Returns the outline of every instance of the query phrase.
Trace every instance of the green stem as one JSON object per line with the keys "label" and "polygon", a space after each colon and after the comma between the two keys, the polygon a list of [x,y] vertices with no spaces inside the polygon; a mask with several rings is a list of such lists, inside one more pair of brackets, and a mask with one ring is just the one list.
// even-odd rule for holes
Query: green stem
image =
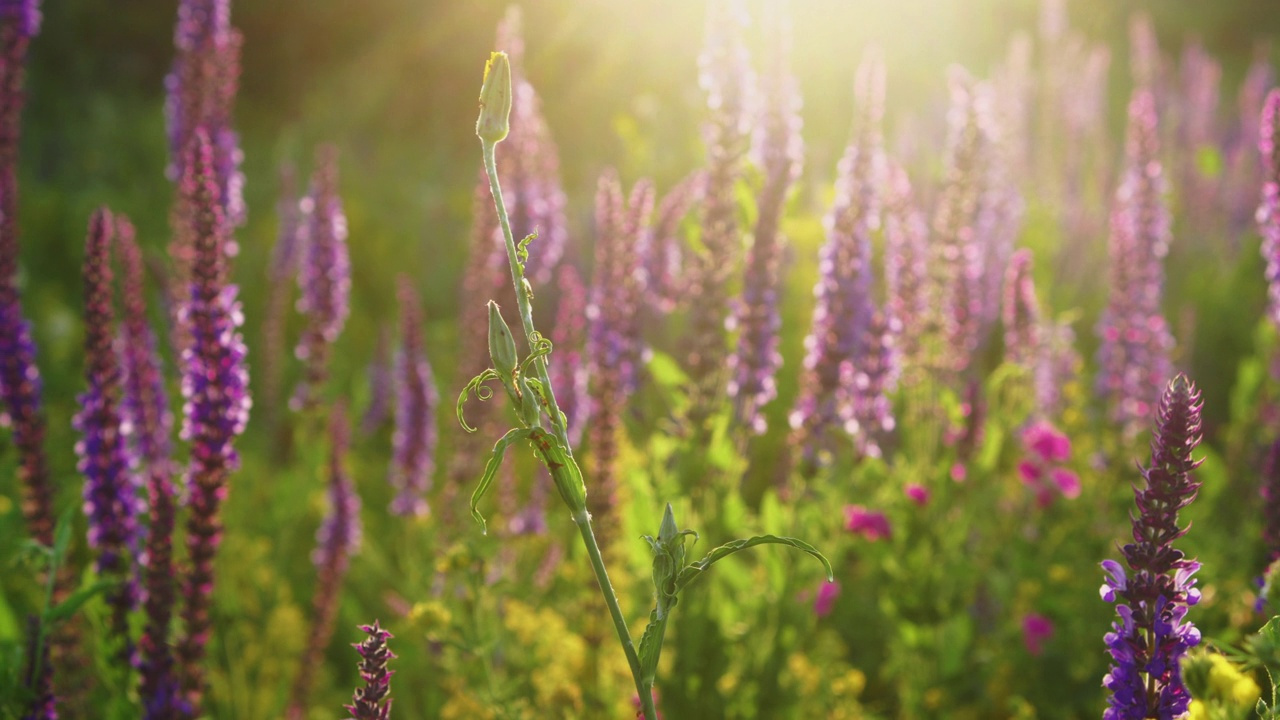
{"label": "green stem", "polygon": [[[525,282],[523,266],[519,261],[516,245],[503,199],[497,172],[495,156],[496,143],[481,140],[486,172],[503,234],[522,326],[528,346],[532,350],[537,333],[534,326],[530,299],[524,288]],[[538,379],[542,384],[548,404],[548,411],[554,432],[567,453],[572,457],[572,450],[549,377],[545,357],[533,360]]]}
{"label": "green stem", "polygon": [[646,720],[657,720],[650,690],[651,682],[646,683],[638,656],[615,592],[609,579],[600,548],[593,532],[589,513],[584,509],[574,513],[573,518],[579,529],[588,553],[594,573],[609,610],[635,682],[642,707]]}
{"label": "green stem", "polygon": [[[584,508],[576,508],[573,515],[587,549],[594,573],[611,615],[637,688],[645,720],[656,720],[657,716],[648,683],[644,680],[638,656],[615,592],[609,579],[600,548],[591,526],[590,515]],[[525,278],[503,199],[496,166],[495,151],[496,144],[482,139],[483,158],[491,192],[502,230],[523,330],[529,347],[532,352],[537,334],[534,326],[530,298],[525,289]],[[534,360],[534,367],[547,401],[547,408],[553,431],[567,454],[572,458],[572,450],[548,374],[545,358],[539,357]]]}

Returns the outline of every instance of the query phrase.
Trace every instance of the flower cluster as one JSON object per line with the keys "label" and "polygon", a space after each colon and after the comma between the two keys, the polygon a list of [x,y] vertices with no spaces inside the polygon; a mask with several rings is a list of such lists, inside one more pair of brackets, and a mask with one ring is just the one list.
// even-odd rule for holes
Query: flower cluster
{"label": "flower cluster", "polygon": [[1171,544],[1187,531],[1177,525],[1177,513],[1195,498],[1199,485],[1190,474],[1200,463],[1190,455],[1201,439],[1201,405],[1198,389],[1181,374],[1169,382],[1160,401],[1155,434],[1151,442],[1151,463],[1141,470],[1145,486],[1135,488],[1137,514],[1133,516],[1133,541],[1121,549],[1130,571],[1111,559],[1101,563],[1108,576],[1099,593],[1106,602],[1115,602],[1119,619],[1104,639],[1114,662],[1102,684],[1111,692],[1104,720],[1140,720],[1151,717],[1176,718],[1186,711],[1190,698],[1181,677],[1180,659],[1201,640],[1199,631],[1185,619],[1188,609],[1201,599],[1192,576],[1201,566]]}
{"label": "flower cluster", "polygon": [[892,535],[892,529],[887,516],[883,512],[871,510],[861,505],[847,505],[844,509],[846,530],[855,533],[872,542],[884,539],[890,539]]}
{"label": "flower cluster", "polygon": [[424,494],[430,489],[435,466],[437,435],[435,412],[438,401],[431,368],[426,355],[422,334],[422,319],[418,297],[408,276],[399,277],[398,293],[401,316],[401,347],[396,355],[394,371],[396,390],[396,402],[390,484],[398,492],[391,505],[391,511],[398,515],[424,516],[429,510]]}
{"label": "flower cluster", "polygon": [[376,620],[372,625],[364,625],[359,628],[370,636],[362,642],[353,644],[362,658],[358,666],[365,685],[354,690],[352,704],[344,706],[353,720],[389,720],[392,700],[389,696],[391,679],[395,671],[387,669],[389,661],[397,657],[388,647],[387,641],[394,636],[380,627]]}
{"label": "flower cluster", "polygon": [[1022,432],[1021,441],[1026,455],[1018,464],[1018,474],[1023,483],[1033,491],[1040,507],[1047,507],[1053,503],[1056,492],[1069,499],[1078,497],[1081,490],[1080,480],[1076,473],[1064,466],[1070,459],[1071,445],[1069,438],[1046,421],[1035,421]]}

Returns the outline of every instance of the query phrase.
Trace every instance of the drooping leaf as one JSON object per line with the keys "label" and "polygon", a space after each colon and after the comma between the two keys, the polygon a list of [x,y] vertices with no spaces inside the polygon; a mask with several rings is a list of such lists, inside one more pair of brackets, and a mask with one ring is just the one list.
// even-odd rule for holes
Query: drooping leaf
{"label": "drooping leaf", "polygon": [[474,519],[481,524],[483,533],[487,534],[487,524],[483,516],[478,510],[478,504],[492,483],[500,467],[508,447],[519,440],[528,439],[532,430],[525,428],[515,428],[510,430],[496,442],[486,464],[484,472],[478,485],[471,498],[471,513]]}
{"label": "drooping leaf", "polygon": [[676,580],[676,588],[677,592],[699,577],[707,569],[717,561],[742,550],[763,544],[779,544],[789,546],[810,554],[821,562],[826,570],[828,581],[834,580],[833,568],[825,556],[810,544],[794,538],[769,535],[763,535],[730,542],[714,549],[703,559],[689,565],[681,570]]}

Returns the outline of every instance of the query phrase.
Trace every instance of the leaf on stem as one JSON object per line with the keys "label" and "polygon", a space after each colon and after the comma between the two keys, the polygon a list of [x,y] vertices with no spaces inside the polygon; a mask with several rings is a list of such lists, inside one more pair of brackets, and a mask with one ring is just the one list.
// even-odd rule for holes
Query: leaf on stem
{"label": "leaf on stem", "polygon": [[794,538],[769,535],[762,535],[730,542],[716,548],[701,560],[690,564],[680,571],[675,583],[677,592],[699,577],[707,569],[717,561],[737,552],[754,546],[766,544],[779,544],[793,547],[809,554],[818,559],[825,567],[828,581],[834,580],[833,568],[825,556],[810,544]]}

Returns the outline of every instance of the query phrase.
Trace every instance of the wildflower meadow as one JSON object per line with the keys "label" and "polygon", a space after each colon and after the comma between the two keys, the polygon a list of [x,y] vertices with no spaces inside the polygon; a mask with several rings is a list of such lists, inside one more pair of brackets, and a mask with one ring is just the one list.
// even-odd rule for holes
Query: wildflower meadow
{"label": "wildflower meadow", "polygon": [[0,0],[0,719],[313,720],[604,718],[1241,720],[1280,717],[1280,53],[1280,10],[1261,0],[1190,3],[1084,0],[713,0],[478,2],[403,0]]}

